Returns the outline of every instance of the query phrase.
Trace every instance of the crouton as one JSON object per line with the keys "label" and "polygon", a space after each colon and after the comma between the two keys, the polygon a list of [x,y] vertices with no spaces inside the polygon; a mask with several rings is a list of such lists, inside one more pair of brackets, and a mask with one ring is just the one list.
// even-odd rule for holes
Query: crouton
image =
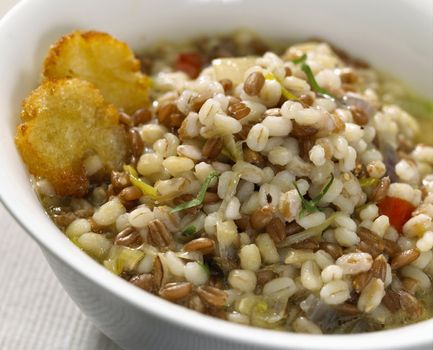
{"label": "crouton", "polygon": [[89,183],[83,163],[84,159],[90,155],[97,154],[102,161],[106,172],[119,168],[126,158],[128,151],[126,132],[119,122],[119,114],[116,108],[105,101],[103,96],[93,84],[80,79],[59,79],[45,82],[31,93],[24,101],[21,116],[23,123],[17,126],[16,143],[21,155],[31,174],[44,178],[50,181],[58,195],[83,196],[88,191]]}
{"label": "crouton", "polygon": [[148,92],[150,81],[148,77],[140,72],[140,61],[136,59],[133,52],[126,44],[105,33],[91,31],[87,32],[76,31],[64,36],[51,47],[44,62],[43,75],[44,80],[76,77],[91,82],[99,89],[106,100],[110,103],[130,114],[148,104]]}

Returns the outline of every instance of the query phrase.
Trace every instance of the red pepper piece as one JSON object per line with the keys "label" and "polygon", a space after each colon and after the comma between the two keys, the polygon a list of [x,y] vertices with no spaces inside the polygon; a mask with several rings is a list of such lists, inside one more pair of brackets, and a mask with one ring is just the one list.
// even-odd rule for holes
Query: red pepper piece
{"label": "red pepper piece", "polygon": [[199,53],[193,52],[188,52],[184,53],[180,53],[177,57],[175,64],[175,70],[179,70],[184,72],[194,79],[198,76],[201,70],[203,63],[202,57]]}
{"label": "red pepper piece", "polygon": [[400,198],[387,196],[383,200],[378,203],[379,211],[380,215],[385,215],[389,217],[390,225],[393,226],[400,234],[404,224],[411,218],[411,215],[415,208],[412,204],[407,201]]}

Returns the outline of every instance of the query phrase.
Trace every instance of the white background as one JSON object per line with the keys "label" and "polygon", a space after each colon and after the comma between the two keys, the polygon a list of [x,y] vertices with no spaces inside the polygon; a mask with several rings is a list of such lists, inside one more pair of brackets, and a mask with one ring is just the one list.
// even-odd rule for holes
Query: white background
{"label": "white background", "polygon": [[[121,350],[117,346],[95,328],[90,323],[74,304],[64,291],[47,264],[40,249],[36,245],[7,212],[0,203],[0,350]],[[17,2],[17,0],[0,0],[0,17]]]}

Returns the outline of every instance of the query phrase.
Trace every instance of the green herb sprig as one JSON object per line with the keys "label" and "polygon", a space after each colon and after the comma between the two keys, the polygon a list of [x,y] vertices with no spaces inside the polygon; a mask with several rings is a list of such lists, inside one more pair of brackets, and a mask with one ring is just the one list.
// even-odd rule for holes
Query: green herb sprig
{"label": "green herb sprig", "polygon": [[328,90],[320,86],[317,82],[311,69],[309,65],[305,63],[302,63],[301,67],[302,71],[306,74],[307,78],[308,81],[313,90],[314,91],[321,94],[331,96],[329,97],[335,98]]}
{"label": "green herb sprig", "polygon": [[203,201],[207,190],[211,181],[219,175],[217,172],[211,172],[205,179],[196,198],[192,200],[182,203],[172,209],[171,212],[172,213],[178,212],[187,209],[200,205]]}
{"label": "green herb sprig", "polygon": [[193,236],[196,232],[196,226],[192,224],[190,224],[182,231],[182,235],[185,236],[189,237]]}
{"label": "green herb sprig", "polygon": [[301,216],[303,216],[305,212],[312,213],[319,211],[321,210],[317,206],[317,205],[323,197],[328,191],[333,182],[334,178],[334,174],[331,174],[331,178],[328,182],[320,192],[319,194],[312,199],[308,200],[306,200],[300,192],[300,191],[296,183],[292,183],[297,191],[299,196],[300,196],[302,203],[302,209],[300,215]]}
{"label": "green herb sprig", "polygon": [[334,96],[326,89],[320,86],[317,82],[312,71],[310,66],[306,63],[307,55],[308,54],[303,54],[302,56],[291,61],[295,64],[301,64],[301,69],[305,74],[310,85],[314,92],[326,95],[335,99],[335,96]]}
{"label": "green herb sprig", "polygon": [[292,60],[292,61],[294,64],[298,64],[305,63],[305,62],[307,58],[307,54],[304,53],[303,55],[297,58]]}

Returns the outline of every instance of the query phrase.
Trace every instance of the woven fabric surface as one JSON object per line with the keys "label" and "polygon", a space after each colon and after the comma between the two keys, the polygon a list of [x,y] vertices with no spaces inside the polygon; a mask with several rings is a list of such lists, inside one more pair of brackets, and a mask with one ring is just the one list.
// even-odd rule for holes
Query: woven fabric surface
{"label": "woven fabric surface", "polygon": [[48,265],[41,251],[38,247],[6,211],[4,207],[0,205],[0,345],[0,350],[121,350],[91,324],[74,304],[63,289]]}

